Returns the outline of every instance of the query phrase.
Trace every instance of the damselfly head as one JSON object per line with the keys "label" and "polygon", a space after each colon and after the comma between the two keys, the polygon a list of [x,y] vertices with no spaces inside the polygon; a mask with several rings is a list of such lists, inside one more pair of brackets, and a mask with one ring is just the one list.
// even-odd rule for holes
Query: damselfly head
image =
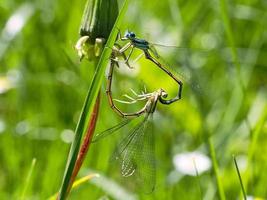
{"label": "damselfly head", "polygon": [[128,30],[127,30],[125,34],[125,37],[131,39],[135,38],[135,33]]}
{"label": "damselfly head", "polygon": [[158,95],[164,98],[167,98],[168,94],[165,90],[161,88],[159,92],[160,94]]}

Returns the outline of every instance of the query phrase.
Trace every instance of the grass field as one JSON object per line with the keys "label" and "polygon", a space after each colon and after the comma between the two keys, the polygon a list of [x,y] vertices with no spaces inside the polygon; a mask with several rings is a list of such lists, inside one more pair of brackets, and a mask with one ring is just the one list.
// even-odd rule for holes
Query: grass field
{"label": "grass field", "polygon": [[[101,176],[91,179],[75,188],[70,194],[69,199],[186,199],[225,200],[244,199],[241,184],[233,158],[235,155],[246,196],[258,200],[267,198],[266,180],[267,162],[267,58],[267,2],[263,0],[220,0],[206,1],[180,0],[152,1],[129,1],[129,5],[120,27],[122,34],[127,29],[135,32],[137,36],[162,45],[157,47],[158,52],[175,74],[184,80],[182,99],[170,105],[163,105],[159,103],[154,114],[153,132],[155,140],[156,175],[157,181],[155,192],[147,195],[131,187],[131,183],[122,180],[118,173],[119,169],[111,165],[110,158],[120,138],[130,130],[127,126],[117,133],[91,145],[78,177],[80,178],[92,173],[97,173]],[[47,199],[59,191],[65,168],[71,143],[83,104],[94,75],[95,63],[86,60],[80,61],[73,47],[79,37],[79,28],[86,0],[69,1],[63,0],[16,1],[12,0],[2,0],[0,4],[0,199]],[[128,70],[122,65],[119,69],[115,68],[113,94],[116,99],[123,99],[122,94],[131,94],[131,89],[139,93],[145,88],[149,93],[163,87],[172,98],[177,92],[177,85],[153,64],[142,58],[133,64],[134,70]],[[101,86],[101,101],[96,133],[100,132],[115,125],[123,120],[110,108],[105,92],[105,81]],[[118,104],[122,110],[134,111],[141,107],[143,103],[129,104]],[[135,50],[132,58],[138,57],[141,51]],[[124,1],[119,1],[120,9]]]}

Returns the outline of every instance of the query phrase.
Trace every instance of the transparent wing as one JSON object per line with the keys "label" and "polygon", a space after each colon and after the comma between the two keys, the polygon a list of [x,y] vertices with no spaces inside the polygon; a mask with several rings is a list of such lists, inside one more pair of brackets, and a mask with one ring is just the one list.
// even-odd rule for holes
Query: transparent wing
{"label": "transparent wing", "polygon": [[184,51],[192,53],[193,52],[195,52],[208,55],[213,52],[214,52],[214,49],[207,49],[197,48],[183,47],[172,45],[167,45],[155,43],[150,43],[150,47],[151,46],[155,48],[159,47],[160,48],[174,49],[171,51],[175,50],[177,52],[181,51],[182,52]]}
{"label": "transparent wing", "polygon": [[97,142],[102,139],[108,136],[113,133],[114,133],[118,130],[130,123],[133,120],[131,119],[126,119],[124,120],[118,124],[117,124],[114,126],[102,132],[95,134],[92,140],[92,143]]}
{"label": "transparent wing", "polygon": [[147,121],[145,125],[145,129],[146,129],[145,133],[143,136],[143,149],[140,159],[138,163],[139,168],[137,170],[138,177],[140,177],[139,179],[142,186],[142,190],[147,193],[149,193],[153,191],[155,187],[156,181],[156,175],[155,177],[156,172],[155,153],[155,140],[154,136],[152,120],[153,116],[151,114],[151,116]]}
{"label": "transparent wing", "polygon": [[[214,54],[211,53],[217,51],[210,49],[193,49],[184,47],[168,46],[150,43],[149,44],[149,48],[148,50],[150,54],[176,77],[191,88],[192,91],[198,95],[206,96],[206,91],[209,91],[208,87],[207,80],[204,80],[200,70],[202,66],[204,66],[210,56]],[[140,59],[144,56],[144,52],[136,47],[134,49],[133,54],[128,52],[126,54],[130,59],[129,61],[131,67]],[[129,51],[131,51],[129,47]],[[168,60],[168,62],[165,61]]]}
{"label": "transparent wing", "polygon": [[127,136],[123,138],[117,147],[112,160],[118,161],[121,169],[122,176],[127,177],[133,177],[133,181],[135,182],[138,187],[137,189],[145,192],[149,192],[153,191],[155,184],[155,165],[154,144],[154,140],[152,131],[151,115],[146,115],[143,120],[139,123],[131,130]]}
{"label": "transparent wing", "polygon": [[203,80],[199,81],[200,77],[198,75],[198,70],[203,64],[205,59],[211,54],[211,50],[193,50],[189,48],[178,47],[172,46],[167,46],[156,44],[150,44],[149,52],[166,68],[173,74],[183,82],[189,85],[192,90],[198,94],[205,95],[206,85]]}
{"label": "transparent wing", "polygon": [[146,116],[142,121],[137,124],[119,143],[116,148],[114,155],[111,157],[118,161],[121,167],[121,172],[122,176],[126,177],[130,176],[134,174],[137,167],[136,161],[142,149],[141,149],[143,145],[143,141],[142,139],[144,132],[144,128],[147,120]]}

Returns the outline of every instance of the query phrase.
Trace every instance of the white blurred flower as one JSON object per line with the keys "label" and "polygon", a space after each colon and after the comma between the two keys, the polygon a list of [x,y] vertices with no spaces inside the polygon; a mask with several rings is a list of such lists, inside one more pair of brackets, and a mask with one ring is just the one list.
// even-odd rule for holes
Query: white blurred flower
{"label": "white blurred flower", "polygon": [[248,159],[247,161],[247,156],[243,155],[239,155],[241,156],[237,156],[236,159],[238,166],[239,170],[241,171],[246,169],[247,167],[247,163]]}
{"label": "white blurred flower", "polygon": [[2,94],[8,91],[13,88],[15,88],[20,80],[21,76],[20,72],[17,70],[11,69],[13,70],[9,70],[6,74],[0,75],[0,94]]}
{"label": "white blurred flower", "polygon": [[246,196],[247,200],[265,200],[262,198],[250,196]]}
{"label": "white blurred flower", "polygon": [[5,76],[0,76],[0,94],[4,93],[11,89],[12,87],[13,89],[13,86],[10,80]]}
{"label": "white blurred flower", "polygon": [[33,5],[29,3],[24,3],[26,4],[22,4],[22,6],[17,9],[14,13],[8,20],[2,32],[2,37],[7,40],[12,40],[21,30],[32,15],[33,15],[34,9]]}
{"label": "white blurred flower", "polygon": [[1,119],[0,120],[0,133],[3,133],[5,131],[6,127],[6,126],[5,122]]}
{"label": "white blurred flower", "polygon": [[66,143],[71,143],[73,141],[75,133],[72,131],[74,130],[66,129],[61,132],[61,137],[62,141],[64,141]]}
{"label": "white blurred flower", "polygon": [[176,170],[185,175],[189,175],[194,176],[196,175],[196,169],[198,173],[198,174],[202,174],[204,172],[209,170],[211,166],[211,162],[209,158],[207,156],[200,152],[195,151],[193,152],[185,152],[180,154],[176,154],[173,158],[173,163],[175,167]]}
{"label": "white blurred flower", "polygon": [[22,135],[23,135],[29,132],[31,128],[31,127],[28,121],[24,120],[25,121],[21,121],[17,123],[15,130],[17,134]]}
{"label": "white blurred flower", "polygon": [[27,22],[34,13],[35,10],[33,4],[31,3],[23,3],[13,14],[7,21],[5,25],[0,33],[0,60],[5,54],[5,52],[10,44],[11,44],[10,41],[12,41],[15,37],[18,33],[19,34]]}

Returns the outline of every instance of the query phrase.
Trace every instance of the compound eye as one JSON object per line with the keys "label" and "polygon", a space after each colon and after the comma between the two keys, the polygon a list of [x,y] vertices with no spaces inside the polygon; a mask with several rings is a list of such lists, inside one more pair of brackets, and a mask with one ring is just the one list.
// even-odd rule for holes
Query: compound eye
{"label": "compound eye", "polygon": [[160,88],[161,95],[163,98],[167,98],[168,96],[168,94],[165,90],[161,89]]}
{"label": "compound eye", "polygon": [[134,38],[135,37],[135,33],[131,32],[130,35],[130,37]]}
{"label": "compound eye", "polygon": [[127,30],[124,35],[124,37],[128,37],[126,38],[130,37],[130,34]]}

